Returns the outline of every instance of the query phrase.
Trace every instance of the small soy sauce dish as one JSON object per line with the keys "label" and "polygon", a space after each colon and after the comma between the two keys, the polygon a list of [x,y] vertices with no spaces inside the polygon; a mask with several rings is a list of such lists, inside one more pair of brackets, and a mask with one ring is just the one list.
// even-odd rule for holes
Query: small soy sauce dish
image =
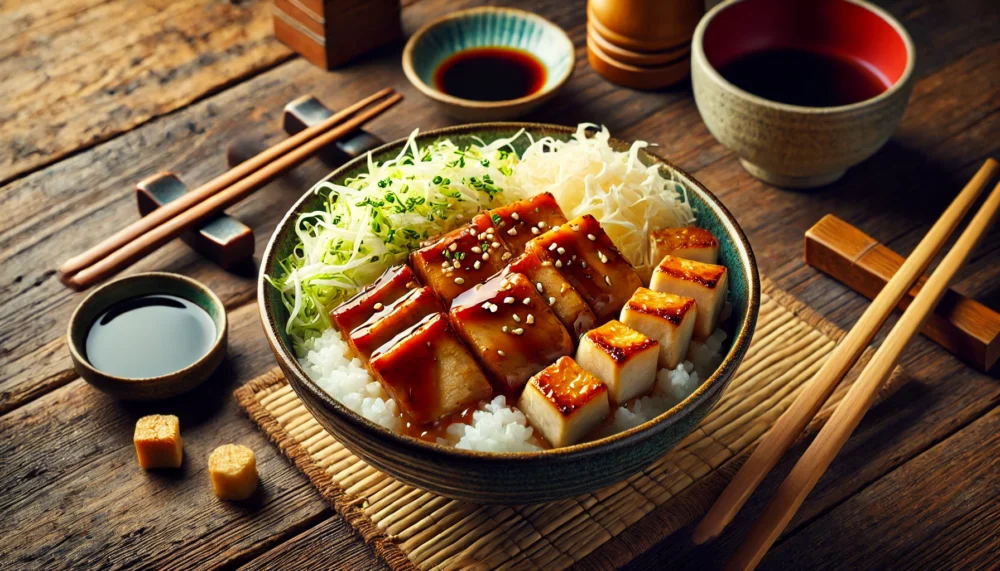
{"label": "small soy sauce dish", "polygon": [[225,357],[228,328],[225,307],[216,295],[200,282],[177,274],[152,272],[133,275],[107,283],[90,293],[75,310],[69,321],[67,342],[76,372],[94,387],[123,400],[156,400],[176,396],[201,384],[217,369]]}
{"label": "small soy sauce dish", "polygon": [[574,68],[575,54],[572,42],[566,33],[555,24],[533,13],[512,8],[480,7],[451,13],[424,26],[409,39],[402,55],[403,69],[409,81],[448,114],[468,121],[489,121],[515,118],[531,112],[555,94],[568,80]]}

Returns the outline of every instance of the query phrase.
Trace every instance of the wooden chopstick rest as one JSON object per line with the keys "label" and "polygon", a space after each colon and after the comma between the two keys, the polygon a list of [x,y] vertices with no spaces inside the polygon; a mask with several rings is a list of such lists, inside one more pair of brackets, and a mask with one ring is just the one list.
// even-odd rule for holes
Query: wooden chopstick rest
{"label": "wooden chopstick rest", "polygon": [[[223,213],[211,219],[197,228],[184,233],[180,238],[189,246],[201,255],[227,270],[232,269],[252,257],[255,249],[255,241],[252,229],[237,219]],[[136,189],[136,196],[140,215],[145,216],[154,210],[181,197],[188,192],[188,188],[174,173],[162,172],[138,182]]]}
{"label": "wooden chopstick rest", "polygon": [[[290,137],[331,117],[334,113],[313,95],[305,95],[290,102],[285,106],[282,117],[282,127]],[[362,129],[357,129],[348,135],[323,148],[316,156],[330,167],[338,166],[384,144],[382,139]],[[265,141],[258,137],[247,135],[236,138],[227,148],[226,157],[230,169],[268,148]]]}
{"label": "wooden chopstick rest", "polygon": [[[877,295],[904,261],[903,257],[838,217],[828,214],[805,233],[805,262],[820,270],[870,299]],[[992,368],[1000,357],[1000,314],[980,303],[948,289],[935,311],[923,325],[922,332],[947,350],[984,372]],[[899,308],[905,309],[927,279],[923,276],[901,301]]]}

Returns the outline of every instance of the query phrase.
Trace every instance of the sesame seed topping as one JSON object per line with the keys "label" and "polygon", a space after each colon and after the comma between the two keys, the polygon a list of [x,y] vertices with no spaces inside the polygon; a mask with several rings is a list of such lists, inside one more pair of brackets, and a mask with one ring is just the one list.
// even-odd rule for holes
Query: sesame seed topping
{"label": "sesame seed topping", "polygon": [[556,243],[552,243],[548,249],[549,251],[553,251],[558,247]]}
{"label": "sesame seed topping", "polygon": [[543,292],[543,284],[540,282],[536,282],[536,289],[539,293]]}
{"label": "sesame seed topping", "polygon": [[542,229],[546,228],[547,224],[543,221],[539,221],[537,225],[538,227],[538,228]]}
{"label": "sesame seed topping", "polygon": [[477,238],[479,240],[484,240],[486,236],[486,235],[485,231],[484,233],[480,233]]}
{"label": "sesame seed topping", "polygon": [[471,250],[473,253],[480,254],[482,253],[482,249],[478,246],[475,246],[471,248]]}
{"label": "sesame seed topping", "polygon": [[519,323],[521,322],[521,318],[516,314],[512,314],[514,315],[512,317],[515,322]]}
{"label": "sesame seed topping", "polygon": [[497,354],[501,357],[505,357],[506,355],[506,353],[502,350],[497,350]]}
{"label": "sesame seed topping", "polygon": [[498,309],[498,306],[495,304],[491,303],[489,309],[491,313],[496,313]]}
{"label": "sesame seed topping", "polygon": [[570,227],[573,232],[577,232],[579,229],[579,225],[575,224],[571,224]]}
{"label": "sesame seed topping", "polygon": [[512,227],[507,231],[508,235],[514,236],[517,235],[517,231],[515,227]]}
{"label": "sesame seed topping", "polygon": [[376,311],[381,311],[384,309],[384,305],[381,303],[376,303],[375,305],[374,303],[373,309]]}
{"label": "sesame seed topping", "polygon": [[560,268],[563,266],[562,261],[557,259],[554,264],[556,268]]}
{"label": "sesame seed topping", "polygon": [[463,283],[465,282],[464,278],[458,277],[454,279],[454,282],[459,285],[465,284]]}
{"label": "sesame seed topping", "polygon": [[587,234],[587,238],[591,241],[595,241],[596,240],[596,236],[593,234]]}
{"label": "sesame seed topping", "polygon": [[523,335],[524,331],[524,329],[522,328],[516,328],[511,331],[514,335]]}
{"label": "sesame seed topping", "polygon": [[567,267],[571,265],[573,261],[572,257],[571,259],[567,261],[565,265],[567,266]]}
{"label": "sesame seed topping", "polygon": [[547,299],[549,305],[552,305],[555,301],[555,297],[549,297],[548,300]]}
{"label": "sesame seed topping", "polygon": [[544,267],[547,267],[552,265],[552,262],[547,260],[544,260],[541,265]]}
{"label": "sesame seed topping", "polygon": [[493,241],[492,241],[490,245],[493,248],[499,248],[500,246],[499,242]]}
{"label": "sesame seed topping", "polygon": [[453,242],[448,247],[449,250],[453,252],[456,251],[457,247],[457,243]]}
{"label": "sesame seed topping", "polygon": [[501,327],[502,332],[507,333],[508,331],[508,326],[505,325]]}
{"label": "sesame seed topping", "polygon": [[489,310],[491,305],[491,303],[487,301],[488,302],[484,302],[481,307],[486,310]]}
{"label": "sesame seed topping", "polygon": [[511,218],[515,220],[519,220],[520,218],[518,213],[517,212],[513,212],[511,215]]}
{"label": "sesame seed topping", "polygon": [[522,304],[526,306],[530,305],[530,298],[527,297],[522,300]]}
{"label": "sesame seed topping", "polygon": [[533,314],[528,314],[526,320],[526,322],[530,325],[534,324],[535,323],[535,319],[533,316]]}
{"label": "sesame seed topping", "polygon": [[476,260],[473,265],[473,267],[475,270],[479,270],[481,266],[481,261],[477,260]]}
{"label": "sesame seed topping", "polygon": [[508,296],[504,298],[503,302],[506,304],[512,304],[515,302],[515,298],[511,296]]}
{"label": "sesame seed topping", "polygon": [[557,225],[550,228],[554,231],[557,231],[561,229],[561,225]]}
{"label": "sesame seed topping", "polygon": [[456,259],[452,261],[452,266],[455,268],[459,268],[460,266],[460,261]]}
{"label": "sesame seed topping", "polygon": [[604,278],[604,280],[608,286],[611,286],[611,280],[609,275],[605,275]]}
{"label": "sesame seed topping", "polygon": [[510,259],[511,255],[509,252],[505,252],[502,256],[501,259],[504,261]]}
{"label": "sesame seed topping", "polygon": [[536,227],[531,227],[531,233],[534,235],[538,235],[540,232],[538,228]]}
{"label": "sesame seed topping", "polygon": [[607,257],[602,251],[598,250],[598,256],[602,263],[608,263],[608,259]]}
{"label": "sesame seed topping", "polygon": [[587,268],[587,264],[586,261],[581,261],[581,266],[585,269]]}
{"label": "sesame seed topping", "polygon": [[558,247],[556,251],[559,255],[565,254],[565,249],[562,247]]}
{"label": "sesame seed topping", "polygon": [[482,260],[489,260],[490,256],[490,254],[488,253],[483,253],[482,256]]}

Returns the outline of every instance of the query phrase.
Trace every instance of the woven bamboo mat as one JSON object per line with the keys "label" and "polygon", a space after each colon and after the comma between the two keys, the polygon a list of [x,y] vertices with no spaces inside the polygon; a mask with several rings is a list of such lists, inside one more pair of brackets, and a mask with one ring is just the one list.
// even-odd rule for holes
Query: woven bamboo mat
{"label": "woven bamboo mat", "polygon": [[[745,359],[723,397],[695,431],[659,461],[628,480],[596,492],[569,500],[530,506],[482,506],[451,500],[407,486],[363,463],[327,433],[306,410],[277,369],[246,384],[234,393],[247,413],[312,482],[330,504],[340,513],[393,569],[523,569],[604,568],[624,564],[666,536],[702,516],[758,440],[797,395],[805,382],[817,371],[843,332],[765,280],[757,328]],[[826,407],[810,426],[810,433],[817,431],[853,380],[853,374],[842,383]],[[883,389],[880,400],[905,382],[898,369]]]}

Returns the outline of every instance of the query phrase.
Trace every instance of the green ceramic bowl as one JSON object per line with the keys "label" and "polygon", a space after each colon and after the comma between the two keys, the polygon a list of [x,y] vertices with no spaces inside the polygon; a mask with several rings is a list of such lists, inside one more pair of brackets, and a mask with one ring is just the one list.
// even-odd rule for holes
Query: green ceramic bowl
{"label": "green ceramic bowl", "polygon": [[[225,307],[219,298],[200,282],[178,274],[159,272],[151,272],[133,275],[110,282],[94,290],[84,299],[71,316],[68,328],[67,343],[77,373],[96,388],[123,400],[154,400],[172,397],[187,391],[202,383],[219,367],[226,354],[228,325]],[[208,352],[196,362],[178,371],[156,377],[140,378],[125,378],[109,374],[97,369],[87,360],[85,348],[88,334],[95,320],[114,304],[130,298],[153,294],[168,294],[191,301],[206,311],[215,325],[216,335]]]}
{"label": "green ceramic bowl", "polygon": [[[404,482],[441,495],[482,504],[526,504],[566,498],[593,491],[629,477],[664,455],[696,427],[718,400],[747,350],[757,319],[760,287],[758,272],[750,244],[734,218],[711,192],[674,165],[648,152],[639,151],[640,160],[648,165],[657,164],[674,175],[685,187],[698,216],[698,224],[711,231],[720,241],[720,260],[730,271],[730,296],[734,313],[725,325],[729,336],[722,366],[691,395],[665,414],[636,428],[599,440],[541,452],[503,454],[467,451],[429,443],[392,432],[350,411],[311,381],[296,360],[283,326],[288,314],[276,290],[262,277],[266,274],[282,275],[278,262],[295,246],[294,223],[300,213],[321,208],[321,198],[307,192],[280,222],[265,251],[258,288],[259,304],[265,333],[281,367],[294,390],[316,419],[353,453],[380,470]],[[511,136],[523,128],[536,138],[547,136],[567,140],[576,129],[554,125],[519,123],[470,124],[422,133],[417,139],[422,146],[445,136],[460,146],[477,138],[487,142]],[[359,157],[333,172],[327,179],[340,182],[366,168],[367,157]],[[376,162],[396,156],[405,141],[401,140],[372,151]],[[628,150],[629,143],[613,139],[611,144],[619,150]],[[517,151],[522,153],[525,139],[519,139]]]}

